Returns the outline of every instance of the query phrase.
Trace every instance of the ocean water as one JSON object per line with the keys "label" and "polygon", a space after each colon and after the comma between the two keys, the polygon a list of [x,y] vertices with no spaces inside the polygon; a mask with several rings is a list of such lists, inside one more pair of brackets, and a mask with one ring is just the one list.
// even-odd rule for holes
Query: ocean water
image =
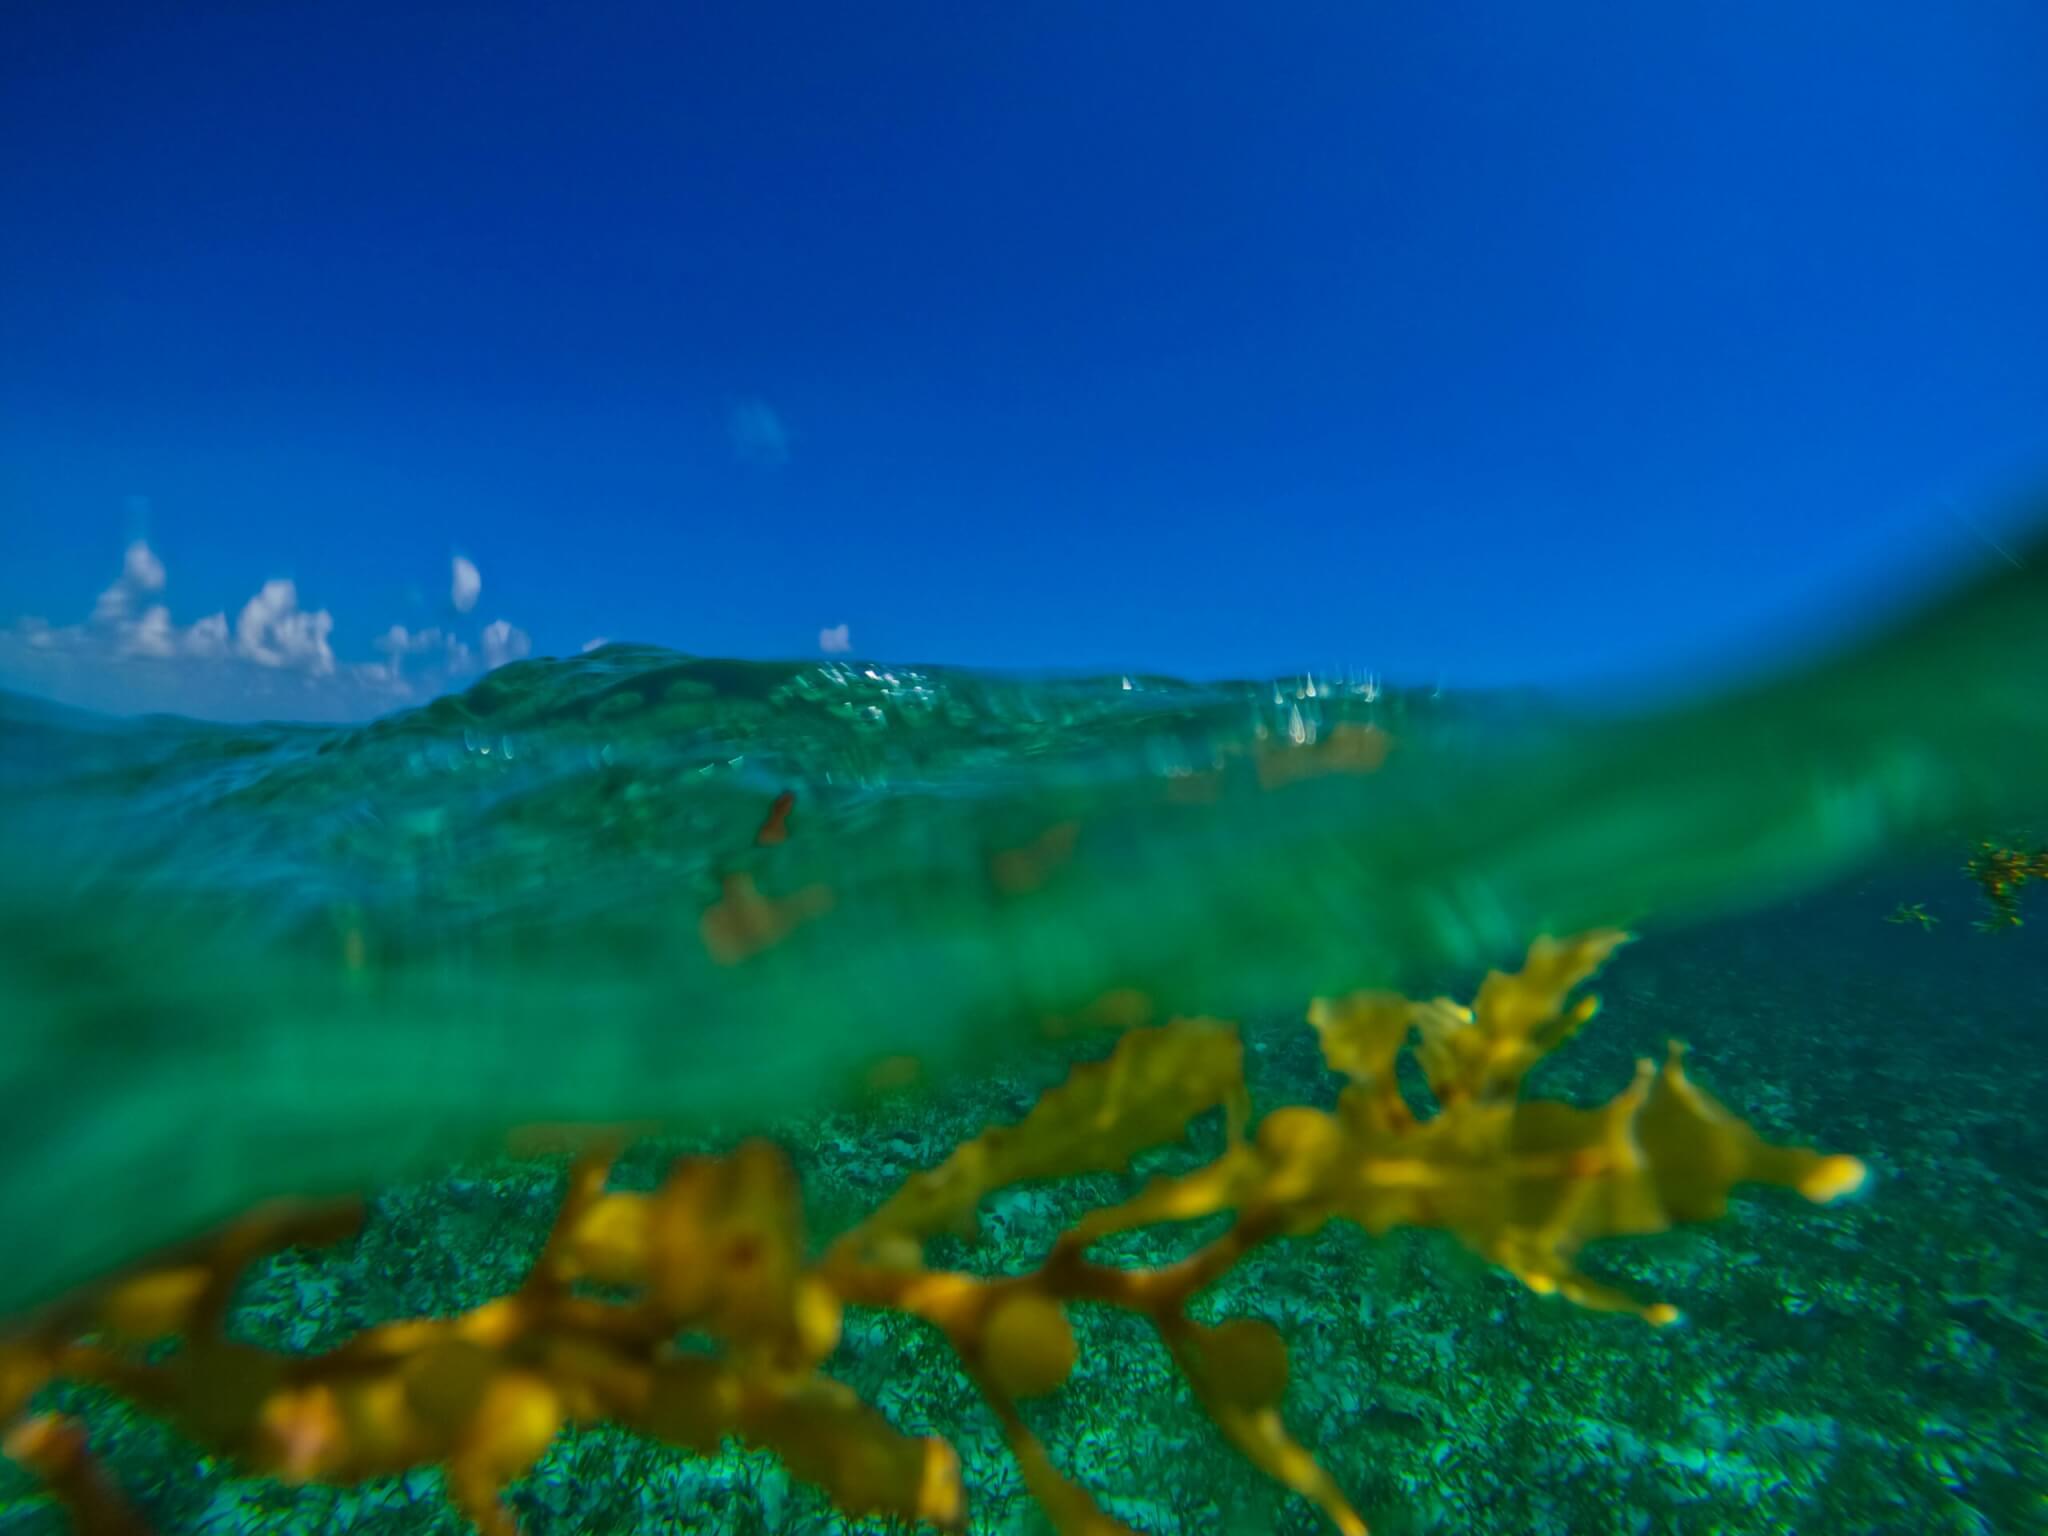
{"label": "ocean water", "polygon": [[[1665,1330],[1533,1294],[1441,1232],[1326,1230],[1262,1247],[1204,1295],[1202,1315],[1270,1318],[1294,1356],[1283,1418],[1378,1531],[2048,1531],[2048,1145],[2041,1127],[2048,969],[2034,931],[1977,932],[1982,899],[1959,869],[1975,839],[2025,840],[2048,823],[2048,551],[2033,550],[1819,661],[1701,699],[1624,707],[1402,688],[1352,674],[1208,685],[1140,675],[1048,680],[846,662],[734,663],[633,646],[506,666],[464,693],[354,729],[106,719],[0,696],[0,1316],[19,1318],[275,1196],[369,1195],[360,1238],[261,1260],[236,1300],[237,1335],[280,1352],[320,1351],[389,1318],[452,1314],[517,1286],[562,1202],[563,1160],[522,1154],[537,1128],[625,1127],[618,1188],[650,1188],[667,1156],[767,1131],[789,1151],[816,1229],[828,1232],[1109,1047],[1104,1020],[1198,1014],[1241,1021],[1254,1108],[1335,1100],[1303,1011],[1309,998],[1370,986],[1462,997],[1541,934],[1623,925],[1640,935],[1599,977],[1607,1012],[1531,1081],[1543,1095],[1594,1105],[1680,1036],[1696,1075],[1772,1140],[1850,1152],[1873,1171],[1860,1198],[1817,1208],[1777,1191],[1743,1194],[1722,1221],[1594,1247],[1588,1268],[1686,1315]],[[1078,1306],[1079,1364],[1028,1416],[1058,1465],[1132,1530],[1309,1531],[1322,1517],[1233,1454],[1142,1326]],[[526,1533],[865,1529],[762,1451],[697,1455],[599,1424],[563,1432],[509,1498]],[[242,1476],[95,1387],[52,1383],[42,1400],[79,1414],[122,1497],[154,1530],[464,1530],[432,1468],[343,1490]],[[988,1411],[927,1329],[887,1313],[851,1315],[829,1368],[906,1432],[942,1434],[962,1456],[972,1530],[1044,1529]],[[934,1260],[988,1275],[1026,1268],[1090,1208],[1131,1194],[1139,1168],[992,1196],[978,1237],[934,1243]],[[61,1529],[69,1514],[20,1478],[0,1503],[0,1532]]]}

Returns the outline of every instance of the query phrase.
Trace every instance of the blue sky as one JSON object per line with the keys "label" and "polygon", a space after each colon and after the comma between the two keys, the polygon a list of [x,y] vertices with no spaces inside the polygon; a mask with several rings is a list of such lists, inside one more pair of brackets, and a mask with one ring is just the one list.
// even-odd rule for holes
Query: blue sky
{"label": "blue sky", "polygon": [[[1931,5],[738,5],[93,5],[17,7],[0,59],[0,682],[108,706],[319,715],[384,709],[516,653],[570,654],[600,635],[736,656],[817,655],[824,635],[888,660],[1221,675],[1349,666],[1455,685],[1677,675],[1848,622],[1940,561],[2013,539],[2011,499],[2048,478],[2048,10],[2029,0]],[[457,604],[456,557],[478,573],[473,602]]]}

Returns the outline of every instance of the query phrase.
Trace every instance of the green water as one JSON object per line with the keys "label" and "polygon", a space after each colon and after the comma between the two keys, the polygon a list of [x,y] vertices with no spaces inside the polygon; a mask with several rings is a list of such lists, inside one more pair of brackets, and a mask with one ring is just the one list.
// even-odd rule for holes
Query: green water
{"label": "green water", "polygon": [[[1265,1316],[1290,1340],[1289,1424],[1385,1535],[1430,1531],[2048,1531],[2048,1198],[2040,1117],[2048,975],[2036,934],[1973,932],[1981,901],[1957,868],[1973,837],[2041,828],[2048,781],[2048,551],[2037,550],[1794,672],[1661,708],[1407,690],[1344,677],[1197,685],[1149,677],[1042,680],[845,663],[729,663],[634,646],[504,668],[465,694],[356,729],[109,720],[0,695],[0,1313],[16,1313],[277,1194],[372,1191],[361,1241],[259,1264],[236,1311],[236,1336],[284,1350],[326,1348],[373,1321],[467,1309],[518,1284],[560,1201],[560,1164],[503,1159],[508,1131],[539,1122],[631,1122],[701,1146],[767,1127],[795,1157],[814,1219],[848,1220],[987,1123],[1014,1120],[1093,1040],[1047,1042],[1041,1026],[1115,990],[1246,1021],[1254,1106],[1327,1101],[1334,1088],[1299,1014],[1309,994],[1380,983],[1465,992],[1536,933],[1621,922],[1646,934],[1602,978],[1607,1015],[1535,1085],[1541,1094],[1597,1103],[1671,1035],[1693,1042],[1695,1070],[1772,1138],[1851,1151],[1875,1171],[1867,1200],[1818,1211],[1790,1199],[1745,1198],[1721,1224],[1601,1247],[1594,1272],[1691,1319],[1663,1333],[1533,1296],[1437,1234],[1331,1231],[1262,1249],[1203,1297],[1201,1316]],[[1317,1519],[1228,1451],[1139,1322],[1077,1307],[1082,1363],[1030,1416],[1063,1467],[1136,1531],[1308,1532]],[[525,1536],[860,1530],[759,1452],[700,1458],[601,1426],[566,1432],[509,1496]],[[461,1531],[432,1470],[351,1490],[286,1489],[197,1456],[95,1390],[56,1386],[44,1400],[80,1412],[110,1473],[157,1531]],[[908,1431],[943,1434],[961,1450],[976,1534],[1044,1529],[969,1382],[920,1324],[856,1311],[828,1368]],[[994,1198],[978,1243],[940,1242],[933,1261],[991,1274],[1033,1267],[1061,1229],[1136,1186],[1111,1175]],[[0,1533],[56,1533],[64,1518],[29,1485],[0,1474]],[[739,881],[791,916],[739,943],[713,919]],[[617,1178],[647,1188],[674,1139],[639,1143]],[[921,1080],[876,1099],[870,1069],[910,1055]],[[1170,1263],[1189,1237],[1136,1234],[1129,1260]],[[795,795],[780,840],[756,836],[784,792]],[[1900,904],[1923,903],[1938,927],[1884,922]],[[1142,1174],[1214,1153],[1211,1145],[1145,1159]]]}
{"label": "green water", "polygon": [[[533,1122],[652,1120],[678,1129],[735,1128],[841,1099],[878,1058],[914,1054],[936,1082],[1000,1064],[1052,1013],[1070,1013],[1112,988],[1139,988],[1162,1008],[1237,1016],[1297,1008],[1309,994],[1509,961],[1533,933],[1603,923],[1665,925],[1763,903],[1878,856],[2032,818],[2048,764],[2048,561],[2037,552],[1796,673],[1678,708],[1597,713],[1524,698],[1436,695],[1325,679],[1200,686],[1147,677],[1044,681],[925,669],[708,661],[635,646],[505,667],[465,693],[355,729],[104,720],[10,699],[0,716],[0,1224],[0,1313],[19,1309],[273,1194],[365,1189]],[[708,954],[699,923],[734,872],[772,899],[823,885],[832,907],[738,964]],[[767,806],[784,789],[797,796],[786,842],[755,845]],[[1070,857],[1033,855],[1072,822]],[[1331,761],[1384,740],[1385,763]],[[993,874],[1021,848],[1029,879]]]}

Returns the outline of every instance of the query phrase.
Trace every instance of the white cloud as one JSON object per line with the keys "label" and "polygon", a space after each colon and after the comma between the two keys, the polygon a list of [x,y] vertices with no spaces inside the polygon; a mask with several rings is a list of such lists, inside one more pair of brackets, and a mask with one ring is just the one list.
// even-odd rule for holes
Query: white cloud
{"label": "white cloud", "polygon": [[134,624],[124,625],[118,647],[118,654],[168,658],[177,654],[178,646],[167,607],[159,604],[150,606]]}
{"label": "white cloud", "polygon": [[225,613],[216,613],[194,623],[185,633],[183,643],[187,654],[204,659],[220,659],[229,655],[229,633]]}
{"label": "white cloud", "polygon": [[351,672],[368,682],[385,686],[396,694],[409,696],[413,690],[403,677],[403,660],[409,655],[428,653],[442,648],[445,643],[443,632],[435,627],[410,632],[403,624],[394,624],[371,642],[373,648],[386,656],[385,662],[356,664]]}
{"label": "white cloud", "polygon": [[125,551],[123,574],[99,595],[90,622],[103,626],[118,626],[128,619],[138,596],[160,590],[165,584],[165,570],[160,560],[143,540],[135,540]]}
{"label": "white cloud", "polygon": [[387,631],[372,642],[373,648],[396,660],[406,655],[426,653],[444,645],[444,636],[440,628],[429,628],[419,631],[409,631],[404,625],[394,624]]}
{"label": "white cloud", "polygon": [[225,618],[217,614],[182,632],[176,627],[165,604],[152,602],[137,615],[138,599],[162,590],[168,581],[163,563],[144,540],[136,540],[126,548],[121,575],[100,593],[85,625],[54,627],[38,617],[23,619],[13,632],[14,639],[31,650],[74,655],[169,660],[181,654],[209,654],[225,626]]}
{"label": "white cloud", "polygon": [[531,649],[530,636],[501,618],[487,626],[482,632],[481,641],[487,670],[491,670],[528,655]]}
{"label": "white cloud", "polygon": [[764,400],[749,398],[734,404],[728,416],[728,432],[736,457],[745,463],[772,468],[786,464],[790,457],[790,434],[783,420]]}
{"label": "white cloud", "polygon": [[850,627],[846,622],[835,626],[820,629],[817,642],[821,651],[828,654],[836,654],[848,652],[851,648]]}
{"label": "white cloud", "polygon": [[468,613],[474,608],[481,590],[481,577],[477,566],[464,556],[456,555],[452,561],[450,601],[458,613]]}
{"label": "white cloud", "polygon": [[123,580],[135,590],[152,592],[161,590],[166,582],[166,571],[161,561],[151,550],[145,540],[135,540],[129,547],[125,554]]}
{"label": "white cloud", "polygon": [[349,679],[376,693],[388,695],[393,699],[406,699],[414,696],[414,687],[399,672],[396,658],[386,663],[352,663],[346,669]]}
{"label": "white cloud", "polygon": [[369,643],[376,660],[341,661],[332,647],[336,621],[328,611],[302,609],[296,583],[284,578],[265,582],[233,618],[217,611],[181,628],[168,605],[154,596],[168,585],[164,565],[144,541],[125,550],[120,574],[96,599],[86,620],[61,626],[33,616],[0,628],[0,687],[24,687],[68,703],[115,712],[162,710],[220,718],[358,719],[387,711],[406,700],[433,696],[477,671],[476,645],[491,668],[530,654],[533,644],[526,633],[502,618],[466,638],[442,626],[414,630],[394,623]]}
{"label": "white cloud", "polygon": [[327,639],[333,627],[332,615],[324,609],[313,613],[299,609],[295,583],[288,579],[271,579],[244,606],[236,624],[236,648],[239,655],[266,667],[302,669],[316,676],[332,675],[336,661]]}
{"label": "white cloud", "polygon": [[582,652],[587,654],[611,643],[607,637],[598,636],[587,640],[581,648]]}

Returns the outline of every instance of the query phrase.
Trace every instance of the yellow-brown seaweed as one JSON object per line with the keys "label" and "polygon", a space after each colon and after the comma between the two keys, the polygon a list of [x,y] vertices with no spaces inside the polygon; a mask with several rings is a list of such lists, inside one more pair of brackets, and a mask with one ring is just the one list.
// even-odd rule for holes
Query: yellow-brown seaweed
{"label": "yellow-brown seaweed", "polygon": [[[1076,1360],[1069,1306],[1104,1303],[1146,1316],[1225,1435],[1258,1467],[1316,1504],[1342,1533],[1366,1531],[1345,1494],[1283,1426],[1287,1347],[1264,1321],[1194,1322],[1187,1304],[1256,1245],[1346,1218],[1377,1234],[1399,1225],[1442,1228],[1537,1291],[1666,1323],[1676,1311],[1599,1286],[1573,1265],[1584,1242],[1718,1217],[1736,1183],[1771,1182],[1826,1202],[1863,1182],[1857,1159],[1771,1146],[1687,1078],[1679,1046],[1597,1109],[1520,1098],[1525,1073],[1593,1017],[1594,999],[1571,996],[1626,937],[1602,931],[1533,944],[1519,973],[1490,973],[1470,1007],[1372,992],[1315,1001],[1309,1012],[1330,1066],[1347,1080],[1334,1112],[1290,1105],[1251,1125],[1236,1029],[1213,1019],[1179,1019],[1126,1032],[1106,1059],[1079,1067],[1016,1125],[992,1127],[919,1175],[815,1259],[807,1255],[791,1163],[768,1141],[677,1160],[652,1193],[609,1191],[606,1155],[580,1157],[546,1248],[519,1290],[454,1318],[390,1322],[318,1358],[286,1358],[228,1340],[222,1326],[235,1277],[264,1248],[332,1229],[294,1216],[261,1217],[56,1308],[0,1346],[0,1416],[12,1455],[42,1475],[87,1536],[131,1536],[145,1527],[94,1467],[74,1425],[27,1409],[36,1391],[59,1376],[104,1383],[251,1469],[290,1480],[343,1483],[430,1463],[445,1465],[450,1496],[482,1532],[513,1536],[502,1489],[527,1472],[563,1425],[609,1420],[705,1453],[730,1435],[771,1450],[848,1512],[890,1514],[958,1529],[967,1509],[957,1454],[941,1439],[905,1435],[821,1369],[848,1305],[894,1308],[941,1331],[997,1414],[1031,1491],[1066,1536],[1113,1536],[1126,1530],[1057,1470],[1020,1415],[1017,1400],[1058,1389]],[[926,1267],[926,1239],[970,1228],[982,1197],[1014,1182],[1127,1168],[1137,1152],[1180,1139],[1196,1116],[1221,1109],[1227,1143],[1216,1160],[1085,1216],[1029,1274],[987,1278]],[[1152,1269],[1115,1267],[1086,1257],[1105,1235],[1229,1212],[1231,1227],[1181,1261]],[[1401,1096],[1393,1067],[1412,1047],[1440,1108],[1425,1118]],[[715,1341],[711,1356],[677,1350],[684,1329]],[[600,1300],[577,1287],[586,1280],[628,1290],[627,1300]],[[168,1356],[145,1353],[150,1340],[175,1332],[186,1342]]]}
{"label": "yellow-brown seaweed", "polygon": [[1966,872],[1977,882],[1991,908],[1990,915],[1980,920],[1977,927],[1988,930],[2020,927],[2023,921],[2018,908],[2018,891],[2031,881],[2048,881],[2048,848],[2030,852],[1986,840],[1979,843],[1965,867]]}

